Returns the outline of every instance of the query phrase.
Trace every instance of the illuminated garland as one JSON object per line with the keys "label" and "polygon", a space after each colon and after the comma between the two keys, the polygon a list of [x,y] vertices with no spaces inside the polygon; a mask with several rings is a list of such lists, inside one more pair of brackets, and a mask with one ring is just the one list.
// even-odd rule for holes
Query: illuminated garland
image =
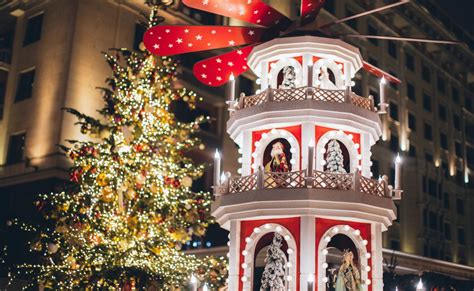
{"label": "illuminated garland", "polygon": [[203,175],[204,165],[197,165],[186,155],[190,150],[204,147],[195,134],[202,122],[207,122],[209,118],[201,117],[190,123],[176,121],[171,109],[174,101],[185,102],[194,109],[197,96],[185,89],[176,89],[171,85],[176,78],[176,65],[171,59],[155,57],[147,53],[135,53],[124,49],[116,51],[116,55],[104,54],[113,72],[113,78],[108,79],[108,88],[102,88],[105,105],[100,111],[102,119],[94,119],[68,107],[67,111],[77,116],[82,133],[90,135],[99,142],[83,141],[72,141],[72,148],[63,147],[73,162],[70,179],[75,186],[66,191],[42,196],[38,206],[53,227],[46,229],[37,229],[14,221],[22,229],[39,233],[38,238],[31,242],[31,251],[40,253],[43,259],[42,263],[37,265],[26,264],[19,266],[12,279],[24,274],[37,277],[29,286],[38,283],[46,287],[55,289],[92,288],[142,288],[153,285],[161,290],[187,285],[192,273],[213,288],[223,285],[227,275],[226,264],[223,258],[200,258],[182,253],[181,246],[193,236],[203,236],[208,225],[212,221],[209,215],[211,198],[209,193],[191,191],[192,182]]}

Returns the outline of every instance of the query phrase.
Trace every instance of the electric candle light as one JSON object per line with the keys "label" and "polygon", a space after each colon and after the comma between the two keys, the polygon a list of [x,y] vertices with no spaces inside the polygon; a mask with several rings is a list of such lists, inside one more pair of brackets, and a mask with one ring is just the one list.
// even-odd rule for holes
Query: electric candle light
{"label": "electric candle light", "polygon": [[386,80],[384,76],[383,76],[380,81],[379,85],[379,89],[380,103],[382,105],[386,104],[385,95],[385,88]]}
{"label": "electric candle light", "polygon": [[395,160],[395,190],[401,190],[401,159],[399,154],[397,154],[397,156]]}
{"label": "electric candle light", "polygon": [[221,169],[221,157],[219,152],[216,148],[216,151],[214,157],[214,184],[217,185],[215,186],[220,185]]}
{"label": "electric candle light", "polygon": [[235,78],[233,74],[234,73],[231,73],[229,78],[228,87],[228,101],[232,101],[231,102],[235,101],[235,90],[236,92],[235,85]]}
{"label": "electric candle light", "polygon": [[421,291],[425,289],[424,288],[423,283],[421,278],[420,278],[418,283],[416,287],[416,289],[417,291]]}

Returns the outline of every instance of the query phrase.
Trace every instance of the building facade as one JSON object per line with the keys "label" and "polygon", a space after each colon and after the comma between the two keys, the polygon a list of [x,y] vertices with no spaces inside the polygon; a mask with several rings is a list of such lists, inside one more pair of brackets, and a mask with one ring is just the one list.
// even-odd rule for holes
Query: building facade
{"label": "building facade", "polygon": [[[7,209],[0,214],[3,221],[19,214],[28,216],[35,193],[52,191],[66,179],[69,162],[56,146],[68,139],[81,139],[85,137],[74,124],[74,117],[62,111],[61,107],[73,107],[92,116],[101,105],[100,91],[96,90],[111,73],[100,52],[115,47],[126,47],[138,49],[144,29],[139,23],[146,20],[147,8],[141,0],[47,0],[25,1],[0,1],[0,165],[0,199]],[[402,84],[387,91],[390,102],[389,114],[383,117],[382,142],[373,148],[373,164],[371,170],[375,177],[382,173],[391,173],[395,154],[400,151],[404,162],[402,181],[404,196],[398,205],[398,219],[383,238],[383,247],[395,250],[401,254],[411,254],[449,262],[457,266],[464,265],[474,266],[474,187],[474,135],[473,52],[469,46],[420,45],[412,43],[377,40],[343,39],[358,47],[365,59],[399,78]],[[401,7],[334,26],[334,33],[345,34],[353,33],[425,37],[456,38],[472,45],[471,37],[464,35],[427,0],[408,4]],[[192,64],[211,53],[180,55],[182,75],[181,85],[191,88],[204,98],[200,111],[209,114],[214,122],[205,127],[202,136],[208,146],[206,153],[195,158],[208,163],[215,148],[221,148],[224,154],[224,169],[237,169],[237,146],[224,133],[228,113],[225,106],[225,89],[202,86],[192,75]],[[188,8],[177,0],[163,15],[169,24],[239,25],[236,21]],[[384,1],[342,1],[328,0],[317,23],[323,23],[383,5]],[[353,90],[361,96],[373,95],[378,101],[378,80],[361,72]],[[254,94],[253,84],[255,77],[249,73],[237,79],[240,89],[248,95]],[[297,10],[291,1],[276,1],[268,1],[290,17],[296,15]],[[207,175],[201,184],[203,188],[211,186],[211,175]],[[223,238],[209,237],[212,243]],[[423,265],[429,271],[431,262]]]}

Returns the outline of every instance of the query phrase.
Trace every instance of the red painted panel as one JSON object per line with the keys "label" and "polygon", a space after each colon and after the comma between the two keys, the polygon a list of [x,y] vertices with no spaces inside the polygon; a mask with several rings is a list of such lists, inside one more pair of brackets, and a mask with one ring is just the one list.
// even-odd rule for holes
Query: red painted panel
{"label": "red painted panel", "polygon": [[[368,252],[371,253],[371,225],[367,223],[351,222],[352,221],[335,220],[320,218],[316,217],[316,228],[315,247],[316,253],[315,264],[316,268],[315,281],[316,283],[319,274],[318,258],[319,254],[317,252],[320,240],[325,232],[332,227],[338,225],[348,225],[354,229],[359,229],[361,233],[360,236],[368,241],[367,248]],[[372,257],[368,259],[368,265],[372,267]],[[368,278],[372,280],[372,270],[368,272]],[[372,290],[372,283],[368,289],[370,291]],[[318,290],[318,285],[316,284],[316,290]]]}
{"label": "red painted panel", "polygon": [[[337,130],[337,129],[319,126],[315,126],[315,137],[316,145],[319,140],[326,132],[330,131]],[[358,143],[359,145],[359,149],[357,149],[358,154],[361,154],[361,149],[362,147],[360,135],[361,134],[348,131],[342,131],[347,135],[351,134],[353,135],[353,139],[352,139],[355,144]]]}
{"label": "red painted panel", "polygon": [[[301,146],[301,140],[302,132],[301,125],[298,125],[294,126],[279,128],[275,128],[278,129],[285,130],[291,133],[296,139],[299,145],[300,155],[300,162],[299,160],[300,166],[300,170],[301,168],[302,159]],[[260,140],[263,133],[267,133],[271,131],[273,129],[264,129],[266,130],[254,131],[252,133],[252,144],[251,152],[252,154],[255,150],[255,142]],[[254,160],[253,156],[252,159],[252,165],[254,161]],[[253,170],[252,168],[252,172],[254,172]]]}
{"label": "red painted panel", "polygon": [[292,217],[294,218],[272,219],[261,220],[243,221],[241,222],[240,237],[239,262],[238,266],[239,268],[239,290],[243,290],[243,284],[240,279],[244,274],[241,264],[244,262],[244,257],[241,252],[244,250],[246,245],[245,238],[251,235],[254,228],[262,226],[267,223],[273,223],[278,224],[286,228],[293,236],[295,240],[297,248],[297,271],[296,269],[297,278],[295,278],[297,286],[297,290],[299,290],[300,262],[301,255],[300,250],[300,217]]}

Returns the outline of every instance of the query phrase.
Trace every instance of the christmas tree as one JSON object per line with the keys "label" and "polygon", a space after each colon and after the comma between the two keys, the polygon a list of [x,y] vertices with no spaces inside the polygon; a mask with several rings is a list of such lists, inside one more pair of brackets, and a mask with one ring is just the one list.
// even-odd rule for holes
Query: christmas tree
{"label": "christmas tree", "polygon": [[337,140],[333,139],[329,141],[327,149],[326,162],[326,170],[327,172],[336,173],[346,173],[346,170],[344,168],[344,164],[342,151],[339,144]]}
{"label": "christmas tree", "polygon": [[[198,258],[181,252],[181,245],[195,236],[203,236],[211,218],[209,214],[211,199],[210,194],[203,192],[195,193],[191,189],[194,180],[202,176],[204,165],[196,165],[188,156],[189,151],[204,147],[195,135],[201,123],[207,121],[207,117],[200,117],[190,123],[177,122],[172,110],[174,102],[186,102],[190,108],[194,108],[197,101],[196,95],[184,88],[180,89],[172,87],[176,77],[176,65],[170,58],[153,56],[147,52],[132,52],[125,49],[120,49],[104,55],[113,73],[106,88],[101,88],[105,106],[99,111],[102,116],[99,120],[69,108],[65,109],[77,117],[82,133],[92,135],[94,141],[69,141],[70,147],[62,146],[73,163],[70,178],[72,185],[62,192],[43,195],[38,205],[50,225],[45,228],[35,228],[16,222],[23,229],[36,231],[39,235],[31,243],[31,250],[41,255],[41,263],[18,265],[16,276],[23,274],[37,275],[31,283],[54,289],[113,288],[149,288],[153,286],[160,290],[187,285],[191,275],[195,275],[212,288],[223,284],[226,274],[224,258]],[[153,6],[150,26],[157,23],[157,7]]]}
{"label": "christmas tree", "polygon": [[264,271],[262,275],[261,286],[261,290],[281,291],[285,291],[285,277],[286,257],[284,253],[281,248],[282,246],[282,237],[279,233],[275,233],[272,243],[267,250],[267,254],[266,254]]}

